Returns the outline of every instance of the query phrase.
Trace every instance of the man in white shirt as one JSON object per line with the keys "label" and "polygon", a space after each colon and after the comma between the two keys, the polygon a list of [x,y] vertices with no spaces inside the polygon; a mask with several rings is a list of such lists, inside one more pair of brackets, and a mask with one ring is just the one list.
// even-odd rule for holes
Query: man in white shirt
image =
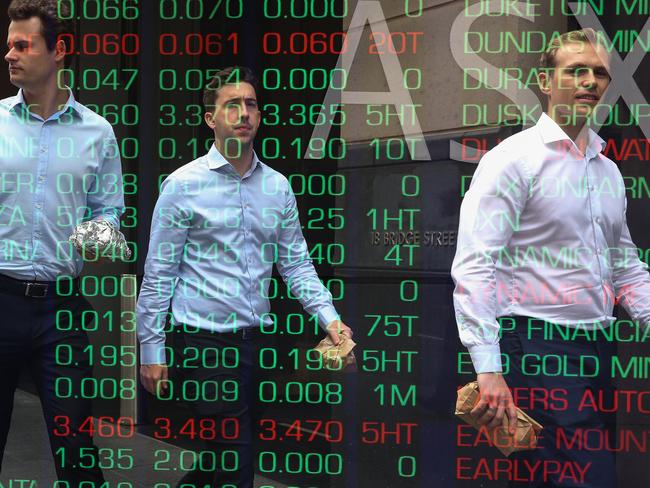
{"label": "man in white shirt", "polygon": [[[588,120],[610,83],[607,52],[591,29],[565,33],[542,54],[541,65],[549,71],[540,75],[540,89],[548,98],[548,109],[535,126],[505,140],[482,158],[461,207],[457,251],[451,271],[456,284],[454,302],[461,341],[468,348],[477,376],[481,399],[472,412],[481,424],[493,427],[502,424],[512,431],[516,415],[511,389],[520,393],[521,405],[546,427],[538,449],[514,456],[539,465],[524,481],[510,478],[510,486],[582,486],[612,488],[616,486],[614,454],[606,451],[593,452],[568,449],[562,439],[571,438],[582,427],[608,430],[612,420],[599,412],[578,409],[584,391],[598,391],[611,402],[611,359],[615,346],[608,331],[617,299],[643,329],[650,320],[650,279],[644,263],[640,263],[625,220],[626,204],[624,182],[616,165],[601,153],[605,142],[588,127]],[[530,399],[537,391],[538,401]]]}

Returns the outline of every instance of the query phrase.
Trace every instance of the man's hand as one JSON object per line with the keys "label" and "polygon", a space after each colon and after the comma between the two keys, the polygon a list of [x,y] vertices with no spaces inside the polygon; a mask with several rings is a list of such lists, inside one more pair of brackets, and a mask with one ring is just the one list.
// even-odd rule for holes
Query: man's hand
{"label": "man's hand", "polygon": [[[168,369],[166,364],[149,364],[147,365],[141,365],[140,374],[142,384],[149,393],[156,395],[159,393],[165,392],[167,389]],[[160,386],[158,385],[160,381],[164,382]]]}
{"label": "man's hand", "polygon": [[84,243],[82,247],[78,251],[82,258],[85,262],[102,263],[113,263],[121,258],[120,257],[114,246],[110,252],[105,250],[100,253],[97,243]]}
{"label": "man's hand", "polygon": [[79,254],[81,255],[84,261],[89,262],[96,262],[98,259],[98,247],[96,243],[83,243],[81,249],[78,249]]}
{"label": "man's hand", "polygon": [[352,338],[353,333],[351,329],[340,320],[334,320],[328,324],[326,328],[329,336],[331,340],[335,345],[339,344],[341,340],[338,334],[342,334],[350,338]]}
{"label": "man's hand", "polygon": [[487,425],[488,428],[493,428],[501,424],[508,427],[508,431],[512,436],[515,432],[517,417],[516,410],[511,393],[503,377],[500,373],[481,373],[477,375],[480,397],[478,402],[470,413],[477,421],[481,425]]}

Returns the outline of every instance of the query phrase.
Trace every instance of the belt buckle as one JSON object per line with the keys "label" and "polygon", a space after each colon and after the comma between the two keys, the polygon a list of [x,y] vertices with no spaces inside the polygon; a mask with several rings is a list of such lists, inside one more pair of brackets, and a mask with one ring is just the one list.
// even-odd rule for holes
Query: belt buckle
{"label": "belt buckle", "polygon": [[38,283],[30,283],[26,283],[25,296],[37,298],[43,298],[47,296],[48,284]]}
{"label": "belt buckle", "polygon": [[253,335],[254,328],[252,327],[246,327],[241,330],[241,337],[243,340],[247,340],[252,339]]}

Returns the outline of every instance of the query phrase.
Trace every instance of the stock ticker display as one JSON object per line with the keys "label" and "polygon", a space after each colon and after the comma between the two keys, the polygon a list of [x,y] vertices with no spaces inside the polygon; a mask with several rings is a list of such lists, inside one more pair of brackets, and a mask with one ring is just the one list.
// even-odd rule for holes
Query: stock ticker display
{"label": "stock ticker display", "polygon": [[[238,470],[240,461],[236,450],[209,451],[204,443],[218,439],[235,442],[241,433],[238,418],[197,418],[188,411],[187,402],[227,403],[240,400],[241,390],[226,374],[242,366],[237,348],[184,348],[180,357],[171,312],[161,313],[169,370],[221,369],[225,372],[223,381],[173,381],[152,396],[139,383],[139,346],[135,343],[137,287],[127,286],[127,274],[142,279],[154,206],[166,178],[178,168],[207,153],[215,140],[204,119],[203,90],[219,69],[237,64],[253,68],[259,80],[257,99],[262,121],[254,145],[259,159],[286,177],[297,200],[301,227],[311,259],[341,318],[354,332],[356,366],[330,365],[314,348],[325,335],[316,315],[307,314],[300,304],[311,299],[308,290],[286,284],[277,272],[260,282],[257,291],[272,307],[262,318],[255,357],[254,467],[259,488],[505,487],[509,481],[529,482],[535,475],[583,487],[592,463],[556,460],[525,464],[499,451],[501,440],[454,417],[457,390],[477,377],[469,354],[458,339],[450,271],[458,237],[459,210],[481,156],[507,137],[535,124],[547,103],[539,88],[538,58],[553,39],[570,30],[593,27],[612,58],[612,97],[594,108],[605,155],[615,162],[623,175],[629,228],[641,262],[649,263],[650,239],[646,222],[650,187],[647,163],[650,157],[650,77],[648,67],[650,2],[646,0],[453,0],[59,0],[60,13],[75,21],[77,34],[60,36],[73,63],[59,72],[59,86],[70,86],[77,100],[110,122],[116,138],[106,150],[121,158],[122,179],[86,174],[79,185],[71,172],[50,173],[59,194],[124,191],[125,207],[120,223],[132,254],[88,257],[77,291],[94,305],[76,322],[68,309],[56,313],[57,331],[83,330],[91,340],[80,354],[65,342],[56,346],[56,363],[66,368],[88,361],[95,371],[78,385],[64,375],[54,382],[55,397],[93,401],[93,415],[74,426],[67,415],[57,416],[46,434],[51,437],[93,436],[99,451],[78,453],[79,469],[101,468],[106,483],[81,482],[79,488],[170,488],[191,471]],[[577,371],[566,354],[524,355],[523,375],[551,378],[605,373],[617,387],[609,397],[586,389],[577,405],[569,401],[563,388],[516,388],[512,398],[523,411],[611,412],[618,418],[615,433],[594,428],[559,431],[553,443],[570,451],[615,453],[621,486],[646,486],[650,425],[650,329],[616,308],[617,321],[597,336],[617,348],[610,364],[600,364],[597,356],[581,356]],[[32,209],[10,204],[11,193],[34,192],[39,183],[32,172],[1,172],[0,226],[28,226]],[[0,486],[69,488],[70,482],[56,480],[54,469],[5,455]],[[559,256],[539,248],[498,256],[509,264],[571,269],[593,250],[568,243]],[[237,260],[240,250],[216,244],[205,247],[188,242],[175,260]],[[58,226],[76,225],[91,218],[91,208],[60,205],[55,212]],[[567,304],[576,298],[568,290],[523,290],[534,303]],[[584,191],[559,177],[536,182],[548,198]],[[60,159],[78,157],[73,139],[61,138],[50,145]],[[236,278],[222,277],[219,289],[226,301],[240,296]],[[0,155],[27,155],[35,149],[4,139]],[[265,265],[278,263],[278,247],[266,242],[257,252]],[[5,259],[29,260],[30,248],[2,245]],[[57,295],[76,295],[70,275],[57,278]],[[486,216],[485,225],[516,229],[520,222]],[[242,225],[239,216],[214,208],[222,225]],[[65,466],[70,451],[65,446],[52,451],[54,466]],[[51,260],[70,259],[71,245],[65,240]],[[274,230],[283,223],[262,209],[264,227]],[[539,333],[549,337],[561,333],[550,325]],[[12,428],[9,445],[26,432]],[[39,450],[50,456],[45,433]],[[18,90],[7,84],[2,99]],[[617,191],[604,180],[601,192]],[[502,355],[506,381],[510,362]],[[27,411],[16,407],[13,422]]]}

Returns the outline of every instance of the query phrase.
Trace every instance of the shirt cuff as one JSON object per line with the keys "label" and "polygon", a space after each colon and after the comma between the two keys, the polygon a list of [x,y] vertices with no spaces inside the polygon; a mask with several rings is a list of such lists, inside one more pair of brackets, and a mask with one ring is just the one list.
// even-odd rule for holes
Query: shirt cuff
{"label": "shirt cuff", "polygon": [[322,329],[326,331],[327,325],[329,325],[332,321],[341,319],[336,310],[333,306],[327,306],[322,309],[318,313]]}
{"label": "shirt cuff", "polygon": [[145,344],[140,344],[140,364],[144,365],[151,364],[167,364],[166,359],[166,355],[164,347],[164,343],[149,343]]}
{"label": "shirt cuff", "polygon": [[482,345],[472,346],[468,348],[476,373],[502,372],[501,355],[499,343],[492,345]]}
{"label": "shirt cuff", "polygon": [[108,222],[111,226],[118,230],[120,230],[120,226],[119,219],[116,215],[112,214],[102,214],[97,216],[90,220],[97,221],[104,221]]}

